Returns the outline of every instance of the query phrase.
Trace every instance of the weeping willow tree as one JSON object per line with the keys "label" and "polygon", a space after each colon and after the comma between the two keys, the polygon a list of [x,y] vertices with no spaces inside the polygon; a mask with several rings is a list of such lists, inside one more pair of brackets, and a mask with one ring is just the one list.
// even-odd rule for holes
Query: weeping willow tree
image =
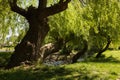
{"label": "weeping willow tree", "polygon": [[[15,50],[11,57],[9,62],[6,68],[11,68],[15,66],[17,66],[21,64],[21,62],[31,62],[36,61],[40,58],[41,59],[45,57],[43,56],[46,56],[41,53],[44,52],[44,47],[41,47],[47,34],[48,34],[49,31],[49,36],[47,39],[51,38],[53,40],[58,43],[57,44],[57,48],[55,44],[53,50],[53,48],[47,52],[52,53],[56,48],[56,50],[60,50],[60,48],[63,52],[61,53],[66,53],[66,49],[70,48],[70,52],[68,51],[69,53],[73,50],[79,50],[78,55],[74,56],[74,58],[73,62],[77,62],[76,61],[79,57],[83,53],[87,50],[88,44],[90,49],[94,46],[98,48],[99,52],[102,52],[108,48],[109,44],[117,41],[119,37],[119,31],[116,30],[119,30],[119,2],[116,0],[115,1],[109,0],[101,0],[97,1],[93,0],[80,0],[80,2],[77,0],[71,2],[67,11],[63,11],[68,8],[68,4],[71,0],[48,0],[50,1],[44,0],[32,0],[28,1],[29,3],[26,2],[26,0],[21,1],[19,0],[9,0],[10,7],[13,12],[11,13],[15,12],[15,14],[10,14],[10,19],[4,21],[8,21],[5,23],[8,24],[9,23],[13,25],[7,26],[5,26],[8,32],[9,27],[15,32],[18,31],[14,29],[21,29],[21,33],[19,37],[20,42],[15,48]],[[21,35],[23,36],[24,35],[22,31],[24,29],[28,30],[25,36],[21,41]],[[48,23],[48,16],[50,20],[49,25]],[[27,22],[23,19],[27,19],[28,24],[25,23]],[[5,29],[2,33],[7,31]],[[59,12],[63,12],[59,14],[57,14]],[[50,15],[54,15],[53,17]],[[14,20],[15,24],[13,24]],[[29,27],[27,27],[28,25],[29,23]],[[20,24],[17,23],[19,22]],[[117,34],[116,36],[114,35]]]}
{"label": "weeping willow tree", "polygon": [[[56,40],[54,41],[58,41],[60,40],[65,41],[61,44],[63,45],[63,44],[68,48],[70,47],[71,49],[71,50],[78,49],[80,50],[85,48],[86,51],[88,45],[88,55],[92,55],[92,53],[96,53],[97,51],[98,55],[96,57],[100,56],[103,52],[107,50],[111,43],[113,44],[117,42],[119,42],[119,21],[119,2],[116,0],[117,1],[108,0],[110,1],[104,0],[105,1],[99,0],[101,1],[87,0],[80,0],[81,2],[81,6],[79,2],[76,3],[75,1],[71,3],[68,10],[60,14],[58,14],[54,16],[50,19],[50,26],[54,26],[51,29],[50,36],[52,36],[52,39]],[[82,52],[80,56],[77,55],[77,59],[85,52]],[[62,47],[64,54],[67,52],[64,52],[64,47]],[[86,48],[84,47],[86,44]],[[56,21],[53,20],[56,19]],[[69,46],[72,46],[72,48],[71,47]],[[79,3],[79,7],[78,5]],[[62,19],[63,17],[63,21]],[[73,47],[74,45],[74,49]]]}
{"label": "weeping willow tree", "polygon": [[114,43],[119,41],[119,37],[120,35],[119,31],[120,29],[119,24],[120,20],[119,18],[120,4],[118,0],[98,0],[100,1],[94,0],[87,0],[90,2],[88,3],[87,3],[85,7],[85,11],[83,15],[83,20],[84,18],[85,23],[87,23],[86,25],[90,26],[89,37],[89,43],[90,53],[94,52],[98,52],[97,56],[96,56],[97,58],[100,57],[103,52],[107,50],[110,44],[111,43],[115,44]]}
{"label": "weeping willow tree", "polygon": [[40,47],[41,47],[45,37],[46,37],[47,34],[49,30],[48,20],[48,16],[50,16],[63,11],[67,9],[68,5],[68,3],[72,0],[64,0],[66,1],[62,0],[58,1],[56,4],[49,6],[47,6],[48,1],[46,0],[39,0],[35,2],[39,4],[38,5],[37,7],[32,6],[32,5],[27,7],[27,9],[24,9],[24,5],[23,7],[18,6],[17,2],[19,1],[17,0],[9,0],[9,5],[10,3],[11,10],[19,14],[24,17],[26,17],[24,18],[28,21],[29,25],[29,28],[26,34],[19,44],[15,47],[15,50],[11,57],[9,62],[7,66],[6,65],[7,70],[9,68],[13,68],[11,67],[17,66],[21,64],[21,62],[25,62],[27,61],[31,62],[36,61],[39,59],[37,58],[42,58],[40,51]]}

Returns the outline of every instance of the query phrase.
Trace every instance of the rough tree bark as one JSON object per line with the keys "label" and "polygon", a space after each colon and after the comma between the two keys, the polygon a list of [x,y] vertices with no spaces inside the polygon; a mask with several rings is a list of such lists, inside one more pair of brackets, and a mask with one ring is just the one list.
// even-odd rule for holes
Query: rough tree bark
{"label": "rough tree bark", "polygon": [[40,48],[44,39],[46,36],[49,30],[48,20],[48,16],[50,16],[65,10],[66,8],[67,10],[68,4],[71,0],[61,0],[56,4],[52,5],[54,6],[47,7],[47,0],[39,0],[39,3],[38,8],[36,8],[32,6],[28,7],[28,9],[27,10],[20,8],[17,4],[17,0],[9,0],[10,6],[12,11],[13,11],[25,17],[28,21],[29,25],[29,29],[25,36],[20,43],[21,44],[18,44],[15,48],[15,50],[10,59],[10,62],[9,60],[7,67],[6,65],[6,69],[12,68],[16,66],[18,66],[22,63],[20,62],[24,62],[28,61],[31,62],[39,60],[37,59],[39,58],[43,58],[39,55],[41,54],[40,52]]}
{"label": "rough tree bark", "polygon": [[76,55],[74,55],[72,59],[72,63],[76,63],[77,61],[80,57],[80,56],[84,55],[88,48],[88,44],[86,40],[83,41],[84,44],[84,48],[80,51],[78,51]]}

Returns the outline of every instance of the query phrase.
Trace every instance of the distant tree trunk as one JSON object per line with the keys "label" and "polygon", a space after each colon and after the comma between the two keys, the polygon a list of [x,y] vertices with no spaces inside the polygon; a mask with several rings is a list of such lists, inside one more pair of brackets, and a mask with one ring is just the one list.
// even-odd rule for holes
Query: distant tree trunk
{"label": "distant tree trunk", "polygon": [[108,49],[111,42],[111,40],[109,36],[107,39],[107,43],[105,47],[106,48],[104,48],[98,52],[98,54],[96,55],[96,59],[97,58],[101,57],[102,53],[106,51]]}
{"label": "distant tree trunk", "polygon": [[20,62],[31,62],[36,61],[40,58],[42,58],[40,51],[40,47],[41,47],[44,40],[49,30],[48,20],[47,17],[51,15],[53,15],[60,12],[65,10],[66,8],[67,10],[68,4],[71,0],[65,0],[67,1],[61,0],[56,4],[52,6],[48,7],[46,7],[47,5],[47,0],[39,0],[39,3],[38,8],[32,7],[33,6],[28,7],[28,9],[27,10],[23,9],[18,6],[17,5],[17,0],[9,0],[10,4],[11,10],[25,17],[28,21],[29,25],[29,29],[27,33],[20,43],[21,44],[18,44],[15,48],[15,50],[10,59],[10,62],[9,60],[7,67],[6,65],[6,69],[12,68],[13,67],[18,66],[22,63]]}
{"label": "distant tree trunk", "polygon": [[88,45],[86,40],[84,40],[83,44],[84,42],[84,47],[80,52],[79,50],[77,54],[73,56],[72,61],[72,63],[76,63],[77,61],[80,57],[80,56],[84,55],[88,48]]}

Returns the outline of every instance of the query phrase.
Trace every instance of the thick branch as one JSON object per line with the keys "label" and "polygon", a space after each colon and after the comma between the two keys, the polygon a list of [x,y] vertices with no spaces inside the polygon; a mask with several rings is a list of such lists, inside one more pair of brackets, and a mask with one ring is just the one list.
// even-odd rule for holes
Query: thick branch
{"label": "thick branch", "polygon": [[88,48],[88,44],[86,40],[84,40],[83,44],[84,42],[84,48],[82,50],[78,51],[76,55],[74,55],[72,59],[72,63],[76,63],[79,58],[83,55],[84,55]]}
{"label": "thick branch", "polygon": [[72,0],[65,0],[67,1],[61,0],[58,2],[58,3],[50,7],[46,8],[47,14],[47,16],[53,15],[57,13],[61,12],[67,9],[68,7],[68,3]]}
{"label": "thick branch", "polygon": [[99,58],[102,54],[103,52],[107,50],[111,42],[111,40],[109,36],[107,39],[107,43],[105,47],[101,50],[100,50],[96,56],[96,58]]}
{"label": "thick branch", "polygon": [[38,9],[45,8],[46,8],[47,2],[47,0],[39,0],[39,2]]}
{"label": "thick branch", "polygon": [[19,7],[18,8],[17,1],[18,0],[9,0],[9,5],[10,3],[11,10],[23,16],[26,16],[26,12],[27,14],[26,10]]}
{"label": "thick branch", "polygon": [[58,40],[54,43],[50,43],[45,45],[40,48],[40,50],[42,61],[43,62],[47,56],[51,55],[53,53],[57,52],[62,48],[63,44],[63,39],[56,39]]}
{"label": "thick branch", "polygon": [[42,59],[42,63],[45,59],[45,58],[53,53],[58,52],[61,48],[63,44],[61,45],[60,45],[57,43],[50,43],[48,44],[47,44],[40,48],[41,55]]}

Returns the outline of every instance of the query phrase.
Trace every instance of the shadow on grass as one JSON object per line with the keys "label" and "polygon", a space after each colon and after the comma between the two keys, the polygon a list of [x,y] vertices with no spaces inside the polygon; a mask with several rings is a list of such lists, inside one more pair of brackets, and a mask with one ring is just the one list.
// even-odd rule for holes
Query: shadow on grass
{"label": "shadow on grass", "polygon": [[[102,78],[100,78],[99,74],[95,75],[90,75],[90,71],[88,71],[86,67],[85,69],[84,67],[79,70],[72,69],[68,68],[70,69],[67,69],[63,67],[48,67],[36,68],[32,69],[34,68],[28,69],[23,69],[22,67],[18,69],[5,70],[7,71],[3,70],[1,70],[0,73],[0,80],[99,80],[104,79]],[[105,79],[103,80],[107,80],[107,78],[104,78]]]}
{"label": "shadow on grass", "polygon": [[9,60],[10,56],[11,56],[12,52],[0,52],[0,68],[5,66]]}
{"label": "shadow on grass", "polygon": [[65,76],[71,74],[72,71],[70,70],[68,70],[63,67],[59,67],[55,68],[49,67],[38,68],[32,69],[33,68],[29,69],[26,70],[21,67],[20,69],[14,70],[16,69],[10,70],[5,70],[7,71],[1,70],[0,75],[0,80],[9,80],[7,79],[12,80],[54,80],[58,79],[59,80],[64,80],[62,79],[67,80],[72,80],[70,79],[65,78]]}

